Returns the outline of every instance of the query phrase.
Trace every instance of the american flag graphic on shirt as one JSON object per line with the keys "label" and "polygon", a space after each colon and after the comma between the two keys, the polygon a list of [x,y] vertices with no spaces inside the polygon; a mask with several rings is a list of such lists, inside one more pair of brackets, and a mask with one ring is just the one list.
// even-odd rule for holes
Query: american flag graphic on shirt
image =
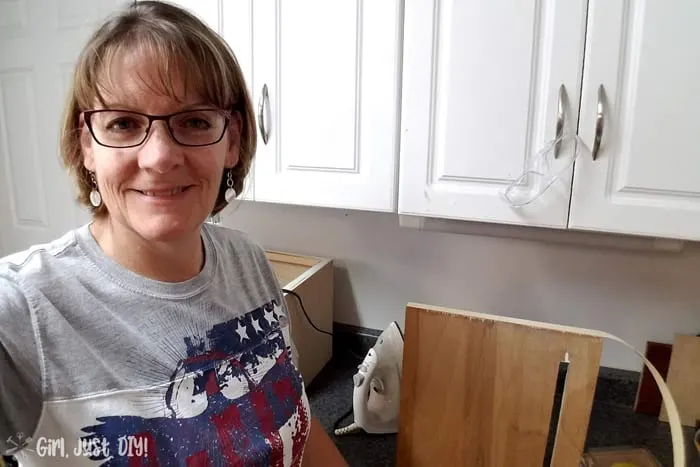
{"label": "american flag graphic on shirt", "polygon": [[[96,417],[96,424],[84,426],[81,441],[84,446],[98,446],[105,441],[110,448],[109,453],[96,448],[89,458],[106,467],[167,466],[207,467],[220,466],[269,466],[284,467],[300,465],[309,426],[309,410],[300,373],[292,363],[290,347],[286,343],[280,324],[281,310],[274,300],[246,314],[215,325],[201,335],[186,335],[182,341],[187,353],[173,370],[167,390],[159,392],[160,406],[148,416],[110,414]],[[132,450],[121,448],[125,439],[140,448],[136,456]],[[154,412],[165,416],[151,416]]]}

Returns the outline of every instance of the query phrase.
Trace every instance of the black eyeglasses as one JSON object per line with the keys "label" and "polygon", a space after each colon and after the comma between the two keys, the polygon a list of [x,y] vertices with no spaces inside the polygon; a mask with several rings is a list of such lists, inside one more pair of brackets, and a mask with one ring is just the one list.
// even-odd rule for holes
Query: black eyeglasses
{"label": "black eyeglasses", "polygon": [[223,137],[230,121],[231,112],[218,109],[195,109],[178,112],[166,115],[151,115],[133,111],[109,109],[98,109],[83,112],[86,125],[95,141],[102,146],[114,148],[127,148],[139,146],[145,141],[149,134],[153,121],[164,120],[171,136],[180,145],[192,147],[206,146],[218,143]]}

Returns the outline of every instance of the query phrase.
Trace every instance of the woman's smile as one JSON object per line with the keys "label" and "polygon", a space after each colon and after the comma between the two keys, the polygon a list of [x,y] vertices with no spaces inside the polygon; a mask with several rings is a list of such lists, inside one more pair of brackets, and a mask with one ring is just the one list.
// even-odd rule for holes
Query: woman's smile
{"label": "woman's smile", "polygon": [[136,196],[139,203],[145,203],[150,206],[177,208],[185,204],[194,193],[195,189],[195,185],[183,185],[170,188],[150,188],[141,190],[137,189],[129,190]]}
{"label": "woman's smile", "polygon": [[185,184],[183,185],[176,185],[168,187],[152,187],[140,189],[136,189],[130,190],[136,192],[145,197],[152,198],[177,199],[179,195],[186,193],[195,186],[191,184]]}

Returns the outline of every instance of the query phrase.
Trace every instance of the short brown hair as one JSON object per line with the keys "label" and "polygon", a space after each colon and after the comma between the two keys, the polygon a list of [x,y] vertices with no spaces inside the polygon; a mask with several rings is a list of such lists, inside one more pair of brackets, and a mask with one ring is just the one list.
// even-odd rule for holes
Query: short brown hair
{"label": "short brown hair", "polygon": [[[161,62],[160,90],[173,98],[177,99],[170,77],[177,72],[187,88],[196,91],[201,98],[222,109],[234,110],[240,114],[242,122],[238,164],[232,169],[233,187],[237,196],[241,194],[256,151],[257,137],[253,107],[241,69],[233,52],[225,41],[194,15],[179,7],[159,1],[139,1],[112,16],[95,31],[80,55],[74,70],[72,85],[64,112],[60,144],[63,163],[77,182],[79,202],[91,208],[94,215],[101,216],[107,213],[104,203],[96,209],[89,203],[89,194],[92,189],[92,174],[84,167],[80,136],[80,113],[89,109],[98,101],[106,105],[101,91],[108,80],[111,62],[122,53],[131,49],[148,51]],[[224,197],[227,186],[224,172],[212,216],[228,205]]]}

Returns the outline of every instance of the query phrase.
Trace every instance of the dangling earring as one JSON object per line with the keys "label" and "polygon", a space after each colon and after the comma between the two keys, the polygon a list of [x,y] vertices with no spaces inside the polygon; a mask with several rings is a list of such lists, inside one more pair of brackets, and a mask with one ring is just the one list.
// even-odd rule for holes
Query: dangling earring
{"label": "dangling earring", "polygon": [[94,173],[91,172],[91,176],[93,187],[92,191],[90,192],[89,197],[91,204],[96,208],[100,206],[102,202],[101,196],[98,190],[98,187]]}
{"label": "dangling earring", "polygon": [[224,195],[226,202],[230,202],[236,195],[236,193],[233,187],[234,184],[233,179],[233,169],[228,169],[226,185],[227,185],[227,188]]}

